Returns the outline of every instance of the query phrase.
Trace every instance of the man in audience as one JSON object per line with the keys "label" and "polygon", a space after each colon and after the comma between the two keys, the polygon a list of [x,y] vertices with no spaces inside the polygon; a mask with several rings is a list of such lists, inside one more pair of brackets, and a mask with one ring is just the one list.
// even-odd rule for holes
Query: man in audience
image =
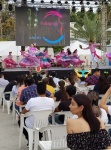
{"label": "man in audience", "polygon": [[[38,96],[37,91],[37,86],[34,82],[33,78],[27,78],[27,85],[28,87],[23,90],[20,97],[20,101],[21,105],[27,104],[28,100],[31,98],[37,97]],[[46,96],[49,97],[53,97],[53,96],[50,92],[46,91]]]}
{"label": "man in audience", "polygon": [[6,86],[9,82],[9,81],[4,79],[4,76],[1,72],[0,75],[0,87],[6,87]]}
{"label": "man in audience", "polygon": [[[38,97],[31,98],[27,103],[25,107],[22,111],[21,113],[24,114],[28,112],[38,111],[49,110],[54,110],[55,106],[54,108],[54,100],[51,98],[46,97],[46,87],[45,83],[41,82],[40,81],[37,85],[37,91]],[[25,123],[25,125],[29,128],[33,128],[34,124],[34,117],[32,116],[28,116],[30,117],[26,118]],[[28,135],[26,129],[25,131],[25,128],[23,132],[27,140],[28,140]],[[20,126],[20,122],[18,122],[19,124]]]}
{"label": "man in audience", "polygon": [[95,68],[92,76],[89,76],[85,81],[85,86],[91,85],[95,85],[98,81],[100,74],[100,69],[99,68]]}
{"label": "man in audience", "polygon": [[56,77],[57,74],[54,70],[51,74],[53,78],[53,81],[55,82],[56,86],[60,80],[60,79]]}

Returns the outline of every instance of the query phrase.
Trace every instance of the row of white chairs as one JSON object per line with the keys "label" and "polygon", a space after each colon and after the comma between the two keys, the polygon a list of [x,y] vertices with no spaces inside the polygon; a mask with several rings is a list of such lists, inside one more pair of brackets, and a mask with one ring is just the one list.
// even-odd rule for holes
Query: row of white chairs
{"label": "row of white chairs", "polygon": [[[33,146],[34,135],[35,133],[35,129],[37,130],[36,133],[37,132],[35,137],[36,141],[35,139],[36,146],[37,148],[37,143],[36,143],[38,140],[39,133],[41,128],[46,127],[49,125],[49,120],[48,122],[49,115],[53,114],[52,115],[53,117],[55,116],[53,115],[57,113],[55,113],[52,112],[54,111],[50,110],[45,110],[47,111],[41,111],[29,112],[25,114],[21,114],[20,121],[21,123],[20,128],[19,143],[19,148],[21,148],[22,138],[23,133],[23,129],[24,127],[27,131],[29,136],[29,150],[32,150]],[[24,118],[29,116],[32,115],[34,116],[34,125],[33,129],[31,129],[25,126],[24,122]],[[64,114],[65,115],[65,119],[64,124],[66,124],[66,120],[73,117],[73,116],[70,111],[66,111],[68,112],[60,112],[58,113],[57,114]],[[49,137],[45,139],[49,139],[47,140],[51,139],[50,132],[47,132],[47,137]],[[61,134],[61,132],[57,132],[58,138]]]}

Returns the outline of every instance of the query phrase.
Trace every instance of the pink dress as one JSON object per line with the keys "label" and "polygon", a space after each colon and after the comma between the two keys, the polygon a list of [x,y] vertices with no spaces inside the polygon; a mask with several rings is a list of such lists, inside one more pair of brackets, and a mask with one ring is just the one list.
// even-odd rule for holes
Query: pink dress
{"label": "pink dress", "polygon": [[5,64],[6,68],[14,68],[18,65],[17,64],[12,58],[13,58],[12,55],[8,55],[7,58],[6,57],[3,61]]}
{"label": "pink dress", "polygon": [[99,44],[91,44],[86,48],[81,48],[84,50],[90,49],[91,54],[94,54],[94,57],[97,57],[99,59],[103,59],[98,55],[97,54],[95,48],[95,47],[101,45]]}
{"label": "pink dress", "polygon": [[37,58],[35,54],[36,50],[36,48],[29,48],[28,53],[26,52],[21,52],[21,54],[24,58],[20,61],[19,65],[25,67],[27,66],[32,67],[30,66],[36,67],[40,67],[40,59]]}

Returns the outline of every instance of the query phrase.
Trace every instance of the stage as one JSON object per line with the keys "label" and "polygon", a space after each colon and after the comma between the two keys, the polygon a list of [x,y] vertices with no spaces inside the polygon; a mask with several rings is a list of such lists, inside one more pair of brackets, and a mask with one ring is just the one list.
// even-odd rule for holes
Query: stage
{"label": "stage", "polygon": [[[22,75],[28,74],[30,73],[29,68],[24,68],[19,67],[15,68],[11,69],[12,68],[7,68],[3,71],[1,72],[5,75],[5,79],[9,80],[10,81],[14,79],[19,75],[20,75],[24,74]],[[69,76],[68,75],[68,73],[73,72],[75,68],[70,68],[56,67],[52,67],[48,69],[42,69],[42,71],[47,71],[48,74],[51,74],[52,71],[56,71],[57,75],[57,77],[61,78]],[[101,66],[99,67],[101,71],[101,74],[105,73],[103,72],[106,71],[108,72],[111,71],[111,66]],[[97,66],[93,66],[92,69],[92,74],[93,72],[93,71],[96,67]],[[90,69],[89,66],[85,66],[85,69]],[[32,73],[34,73],[37,71],[32,71]]]}

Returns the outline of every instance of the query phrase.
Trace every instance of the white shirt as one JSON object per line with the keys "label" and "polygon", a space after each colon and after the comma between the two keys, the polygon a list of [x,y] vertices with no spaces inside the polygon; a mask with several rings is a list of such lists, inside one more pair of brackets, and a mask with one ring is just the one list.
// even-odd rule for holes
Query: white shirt
{"label": "white shirt", "polygon": [[14,85],[12,89],[12,96],[16,96],[18,92],[18,86],[16,85]]}
{"label": "white shirt", "polygon": [[9,81],[4,79],[5,78],[0,78],[0,87],[6,87],[7,84],[9,84]]}
{"label": "white shirt", "polygon": [[[52,98],[44,97],[34,97],[36,98],[31,98],[27,103],[25,107],[27,111],[28,110],[31,112],[37,111],[48,110],[54,110],[55,108],[54,104],[54,100]],[[29,116],[25,121],[26,126],[29,128],[33,128],[34,124],[34,116]]]}
{"label": "white shirt", "polygon": [[53,80],[56,85],[57,85],[60,80],[59,78],[54,77]]}
{"label": "white shirt", "polygon": [[108,122],[108,117],[106,111],[104,109],[100,108],[101,112],[101,116],[100,117],[104,124],[107,124]]}

